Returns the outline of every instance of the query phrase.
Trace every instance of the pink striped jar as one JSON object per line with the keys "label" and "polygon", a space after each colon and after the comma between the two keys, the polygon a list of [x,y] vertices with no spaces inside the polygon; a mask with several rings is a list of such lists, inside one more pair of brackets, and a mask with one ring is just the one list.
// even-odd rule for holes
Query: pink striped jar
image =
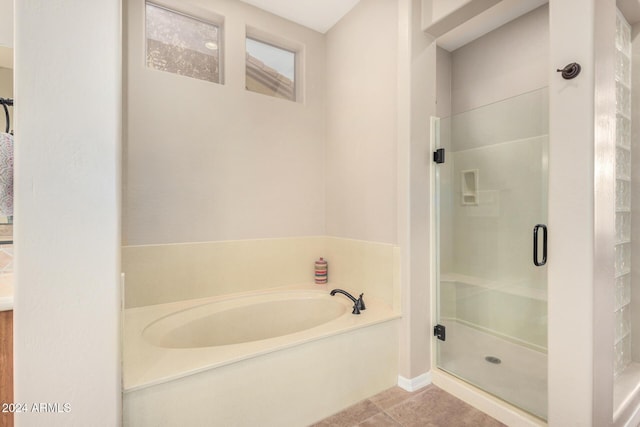
{"label": "pink striped jar", "polygon": [[326,284],[328,280],[328,262],[321,257],[320,259],[315,261],[315,269],[314,267],[315,275],[314,273],[315,279],[315,284]]}

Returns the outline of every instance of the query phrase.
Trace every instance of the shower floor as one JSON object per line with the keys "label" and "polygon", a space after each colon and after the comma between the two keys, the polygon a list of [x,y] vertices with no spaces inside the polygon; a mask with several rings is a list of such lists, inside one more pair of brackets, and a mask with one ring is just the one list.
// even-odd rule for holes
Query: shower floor
{"label": "shower floor", "polygon": [[[457,377],[478,387],[540,418],[547,419],[547,357],[545,353],[528,348],[465,325],[455,320],[442,320],[442,324],[446,326],[446,342],[438,341],[438,367]],[[489,362],[486,358],[491,359],[494,363]],[[500,359],[498,364],[494,358]]]}

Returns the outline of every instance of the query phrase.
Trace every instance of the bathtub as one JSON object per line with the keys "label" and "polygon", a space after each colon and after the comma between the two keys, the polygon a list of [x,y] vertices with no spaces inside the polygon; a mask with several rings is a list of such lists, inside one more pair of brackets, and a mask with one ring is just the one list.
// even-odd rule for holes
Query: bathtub
{"label": "bathtub", "polygon": [[328,286],[306,285],[126,309],[124,315],[124,347],[123,352],[124,424],[133,426],[210,425],[302,426],[312,423],[395,384],[397,380],[398,315],[387,304],[365,295],[367,309],[360,315],[351,314],[353,303],[342,295],[330,296]]}

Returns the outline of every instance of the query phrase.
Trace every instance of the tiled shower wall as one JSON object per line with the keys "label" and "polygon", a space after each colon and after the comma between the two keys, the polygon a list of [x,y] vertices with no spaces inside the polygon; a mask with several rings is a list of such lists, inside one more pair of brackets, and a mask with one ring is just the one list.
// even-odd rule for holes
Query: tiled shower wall
{"label": "tiled shower wall", "polygon": [[616,20],[616,103],[617,115],[616,138],[616,216],[615,221],[616,227],[615,266],[616,283],[615,301],[616,315],[614,374],[618,376],[631,362],[631,315],[630,311],[631,293],[631,28],[619,11]]}

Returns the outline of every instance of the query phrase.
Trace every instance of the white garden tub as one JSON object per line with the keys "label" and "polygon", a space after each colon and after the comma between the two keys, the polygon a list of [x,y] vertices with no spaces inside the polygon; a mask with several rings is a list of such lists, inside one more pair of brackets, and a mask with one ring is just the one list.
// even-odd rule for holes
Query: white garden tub
{"label": "white garden tub", "polygon": [[192,348],[213,347],[247,343],[279,337],[314,328],[334,320],[348,312],[345,299],[332,297],[324,292],[320,293],[311,291],[291,291],[287,292],[274,292],[269,294],[207,303],[170,314],[149,324],[143,331],[143,338],[154,345],[166,348]]}
{"label": "white garden tub", "polygon": [[[170,425],[175,422],[185,425],[293,425],[310,423],[395,384],[397,377],[397,320],[400,316],[384,303],[371,297],[364,296],[367,308],[359,315],[351,314],[353,303],[343,295],[330,296],[327,285],[307,285],[126,309],[124,316],[124,425]],[[295,410],[287,411],[297,399]],[[274,403],[265,407],[265,398]],[[247,410],[236,411],[239,406]]]}

